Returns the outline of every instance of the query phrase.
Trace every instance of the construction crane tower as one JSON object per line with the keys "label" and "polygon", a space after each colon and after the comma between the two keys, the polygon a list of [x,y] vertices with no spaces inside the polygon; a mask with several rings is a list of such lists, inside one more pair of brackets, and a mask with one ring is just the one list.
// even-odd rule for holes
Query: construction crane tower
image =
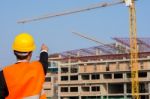
{"label": "construction crane tower", "polygon": [[137,38],[136,23],[136,16],[135,5],[134,1],[135,2],[134,0],[129,1],[131,2],[129,6],[129,10],[130,14],[129,13],[130,17],[130,56],[131,70],[132,86],[132,95],[134,99],[140,99],[139,94],[139,86],[138,71],[138,51],[137,42]]}

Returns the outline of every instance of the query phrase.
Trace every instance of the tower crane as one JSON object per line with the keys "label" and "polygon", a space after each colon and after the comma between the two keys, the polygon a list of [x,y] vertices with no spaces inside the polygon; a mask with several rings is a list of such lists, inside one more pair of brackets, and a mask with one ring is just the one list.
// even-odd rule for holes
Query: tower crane
{"label": "tower crane", "polygon": [[55,13],[51,14],[38,17],[29,19],[21,20],[17,22],[20,23],[26,23],[34,21],[37,21],[50,18],[61,16],[77,13],[85,11],[87,11],[99,8],[111,6],[123,3],[127,3],[125,4],[127,5],[129,9],[130,23],[130,31],[129,35],[130,41],[130,55],[131,71],[132,87],[132,95],[133,99],[140,99],[139,94],[139,88],[138,71],[138,52],[137,41],[136,24],[136,17],[135,4],[135,0],[116,0],[112,2],[108,2],[98,3],[87,7],[75,9],[74,10],[66,11],[58,13]]}

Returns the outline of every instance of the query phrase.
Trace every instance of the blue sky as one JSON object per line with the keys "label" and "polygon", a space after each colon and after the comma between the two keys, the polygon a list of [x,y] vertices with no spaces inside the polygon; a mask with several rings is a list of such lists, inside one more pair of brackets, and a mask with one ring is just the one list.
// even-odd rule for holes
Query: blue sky
{"label": "blue sky", "polygon": [[[0,25],[0,61],[1,67],[8,65],[16,61],[11,48],[12,43],[14,38],[18,33],[23,32],[29,32],[35,39],[36,44],[37,48],[33,54],[32,60],[36,59],[39,54],[41,44],[44,43],[49,47],[49,53],[60,52],[73,49],[84,48],[98,45],[95,43],[79,37],[71,33],[73,31],[84,33],[86,35],[97,38],[100,41],[106,43],[113,42],[111,38],[114,37],[129,37],[129,14],[128,9],[124,4],[116,5],[111,7],[101,8],[93,10],[86,12],[79,13],[66,16],[58,17],[53,18],[25,24],[17,24],[17,20],[24,19],[39,16],[51,13],[57,12],[61,12],[65,10],[69,10],[71,9],[83,7],[104,1],[113,1],[111,0],[1,0],[0,7],[1,7],[0,12],[1,12],[0,19],[1,24]],[[137,27],[138,37],[149,37],[150,30],[149,25],[150,27],[150,13],[149,8],[150,0],[139,0],[136,2],[137,22]]]}

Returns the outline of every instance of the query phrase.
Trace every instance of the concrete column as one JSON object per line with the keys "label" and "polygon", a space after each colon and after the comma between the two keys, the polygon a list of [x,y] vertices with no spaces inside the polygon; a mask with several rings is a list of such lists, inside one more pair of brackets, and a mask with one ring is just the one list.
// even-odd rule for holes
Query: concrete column
{"label": "concrete column", "polygon": [[111,73],[112,77],[113,80],[114,78],[114,73]]}
{"label": "concrete column", "polygon": [[61,66],[59,65],[61,65],[59,61],[58,66],[58,83],[60,83],[61,79]]}
{"label": "concrete column", "polygon": [[68,75],[68,82],[70,82],[70,75]]}
{"label": "concrete column", "polygon": [[109,99],[108,94],[108,89],[109,91],[108,86],[108,82],[106,85],[106,96],[107,94],[106,99]]}
{"label": "concrete column", "polygon": [[68,93],[70,93],[70,87],[68,85]]}
{"label": "concrete column", "polygon": [[84,72],[87,72],[87,64],[84,64]]}
{"label": "concrete column", "polygon": [[58,86],[58,99],[60,99],[60,95],[61,91],[60,86]]}
{"label": "concrete column", "polygon": [[55,76],[51,75],[51,79],[52,85],[51,89],[52,91],[52,96],[54,96],[54,77]]}
{"label": "concrete column", "polygon": [[116,70],[119,70],[119,62],[116,62]]}
{"label": "concrete column", "polygon": [[92,78],[92,74],[89,74],[89,80],[93,79]]}
{"label": "concrete column", "polygon": [[100,98],[103,99],[105,98],[101,95]]}
{"label": "concrete column", "polygon": [[78,89],[79,99],[81,99],[81,95],[82,89],[81,91],[81,86],[78,86]]}
{"label": "concrete column", "polygon": [[127,78],[126,73],[124,71],[123,76],[124,82]]}
{"label": "concrete column", "polygon": [[108,95],[107,94],[106,99],[109,99]]}
{"label": "concrete column", "polygon": [[[150,82],[148,82],[148,87],[149,99],[150,99]],[[150,72],[147,72],[147,79],[150,80]]]}
{"label": "concrete column", "polygon": [[81,96],[79,96],[79,99],[81,99]]}
{"label": "concrete column", "polygon": [[148,88],[149,98],[150,99],[150,81],[148,84]]}
{"label": "concrete column", "polygon": [[150,79],[150,72],[147,72],[147,77],[149,81]]}
{"label": "concrete column", "polygon": [[71,60],[69,58],[68,63],[68,80],[70,83],[70,79],[71,67]]}
{"label": "concrete column", "polygon": [[78,79],[79,83],[81,80],[82,82],[81,75],[78,75]]}
{"label": "concrete column", "polygon": [[60,99],[60,95],[61,91],[60,93],[60,87],[59,83],[61,82],[61,69],[60,62],[58,62],[58,99]]}
{"label": "concrete column", "polygon": [[103,74],[100,74],[100,79],[103,80],[104,79]]}
{"label": "concrete column", "polygon": [[127,99],[127,85],[128,84],[124,83],[124,99]]}

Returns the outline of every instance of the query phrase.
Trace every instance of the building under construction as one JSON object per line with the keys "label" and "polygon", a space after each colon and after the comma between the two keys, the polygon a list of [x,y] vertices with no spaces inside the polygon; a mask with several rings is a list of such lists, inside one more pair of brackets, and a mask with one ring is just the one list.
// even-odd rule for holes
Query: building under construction
{"label": "building under construction", "polygon": [[[50,72],[47,77],[47,87],[49,88],[45,88],[49,94],[49,97],[53,97],[55,99],[132,99],[132,95],[131,78],[130,52],[130,43],[128,38],[113,38],[115,42],[110,44],[101,45],[89,48],[85,48],[76,50],[66,51],[61,53],[57,53],[49,55],[49,60],[50,64],[51,64],[49,68]],[[137,39],[138,45],[138,69],[139,89],[139,93],[140,99],[150,99],[150,38],[139,38]]]}

